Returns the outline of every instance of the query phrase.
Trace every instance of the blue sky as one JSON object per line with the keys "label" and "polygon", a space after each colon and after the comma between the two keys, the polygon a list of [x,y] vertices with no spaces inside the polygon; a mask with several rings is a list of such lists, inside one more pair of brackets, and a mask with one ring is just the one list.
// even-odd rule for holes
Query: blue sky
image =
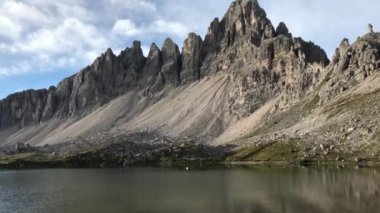
{"label": "blue sky", "polygon": [[[56,84],[65,77],[72,75],[86,65],[91,64],[96,57],[110,47],[117,53],[127,47],[131,46],[133,40],[141,40],[145,54],[151,43],[156,42],[160,47],[165,37],[170,37],[181,46],[188,33],[195,32],[203,36],[206,32],[209,24],[214,17],[222,17],[232,0],[83,0],[0,0],[0,99],[5,97],[9,94],[31,88],[45,88]],[[359,36],[365,34],[367,23],[372,23],[376,31],[380,24],[380,3],[376,0],[317,0],[260,0],[260,4],[267,12],[268,16],[276,27],[279,21],[284,21],[294,36],[300,36],[307,40],[311,40],[325,49],[330,57],[333,51],[345,36],[353,41]]]}

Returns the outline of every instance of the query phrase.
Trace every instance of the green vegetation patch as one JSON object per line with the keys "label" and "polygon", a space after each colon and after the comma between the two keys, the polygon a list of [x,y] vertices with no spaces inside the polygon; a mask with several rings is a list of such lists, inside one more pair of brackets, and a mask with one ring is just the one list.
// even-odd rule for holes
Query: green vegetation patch
{"label": "green vegetation patch", "polygon": [[37,168],[54,167],[58,167],[63,165],[63,160],[56,157],[50,156],[46,154],[34,153],[22,153],[18,154],[10,155],[5,155],[0,157],[0,168],[32,168],[36,167]]}
{"label": "green vegetation patch", "polygon": [[287,162],[291,162],[298,161],[301,156],[301,150],[299,147],[299,143],[294,141],[289,142],[272,142],[265,145],[257,146],[249,146],[241,148],[232,153],[232,155],[226,161],[244,161],[265,162],[281,162],[279,161]]}
{"label": "green vegetation patch", "polygon": [[327,146],[317,145],[313,143],[296,140],[289,140],[291,141],[277,142],[272,142],[265,145],[255,146],[254,145],[242,147],[233,151],[227,159],[227,162],[245,162],[269,164],[274,164],[281,163],[286,164],[309,165],[356,165],[363,166],[376,164],[380,162],[380,145],[376,144],[368,146],[364,146],[353,151],[337,149],[331,149]]}

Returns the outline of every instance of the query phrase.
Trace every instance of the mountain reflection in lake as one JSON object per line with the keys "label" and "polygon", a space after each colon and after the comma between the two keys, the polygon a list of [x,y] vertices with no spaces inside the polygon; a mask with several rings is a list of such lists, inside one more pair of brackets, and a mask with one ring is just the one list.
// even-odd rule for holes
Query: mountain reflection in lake
{"label": "mountain reflection in lake", "polygon": [[380,171],[375,169],[287,168],[265,168],[259,167],[250,169],[221,169],[185,171],[175,169],[155,168],[99,169],[58,169],[36,170],[14,170],[0,171],[0,212],[166,212],[224,212],[229,213],[236,212],[240,213],[253,212],[378,212],[380,208]]}

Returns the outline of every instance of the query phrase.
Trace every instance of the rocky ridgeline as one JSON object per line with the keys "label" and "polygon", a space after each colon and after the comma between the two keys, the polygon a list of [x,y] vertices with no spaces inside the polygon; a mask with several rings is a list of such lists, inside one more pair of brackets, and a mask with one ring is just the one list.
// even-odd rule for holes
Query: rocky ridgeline
{"label": "rocky ridgeline", "polygon": [[[167,38],[160,50],[155,44],[151,45],[148,57],[144,57],[140,42],[135,41],[132,47],[124,50],[116,57],[110,48],[90,65],[71,77],[65,79],[55,87],[39,90],[29,90],[11,95],[0,102],[0,129],[16,125],[20,128],[26,126],[49,120],[54,117],[59,118],[85,115],[115,98],[132,90],[144,90],[144,95],[155,94],[166,88],[175,87],[198,80],[203,77],[216,72],[224,72],[231,73],[231,77],[236,85],[231,93],[230,102],[230,111],[244,117],[250,114],[260,107],[265,101],[284,91],[293,96],[299,97],[315,85],[318,81],[321,70],[329,62],[324,51],[317,46],[310,42],[306,42],[299,38],[293,38],[283,22],[275,29],[256,0],[239,0],[232,3],[228,11],[221,21],[216,18],[211,24],[204,40],[192,32],[185,41],[181,52],[176,44],[171,39]],[[318,67],[311,67],[314,62]]]}

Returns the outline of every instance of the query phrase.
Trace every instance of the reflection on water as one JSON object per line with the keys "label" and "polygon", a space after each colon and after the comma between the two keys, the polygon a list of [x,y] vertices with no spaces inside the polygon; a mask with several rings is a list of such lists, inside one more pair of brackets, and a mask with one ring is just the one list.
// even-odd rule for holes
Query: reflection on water
{"label": "reflection on water", "polygon": [[129,169],[107,169],[103,170],[73,169],[26,170],[18,171],[0,171],[0,212],[198,212],[236,212],[241,213],[252,212],[378,212],[380,208],[380,171],[373,169],[339,169],[289,168],[221,169],[202,171],[184,171],[171,169],[153,168],[131,168]]}

